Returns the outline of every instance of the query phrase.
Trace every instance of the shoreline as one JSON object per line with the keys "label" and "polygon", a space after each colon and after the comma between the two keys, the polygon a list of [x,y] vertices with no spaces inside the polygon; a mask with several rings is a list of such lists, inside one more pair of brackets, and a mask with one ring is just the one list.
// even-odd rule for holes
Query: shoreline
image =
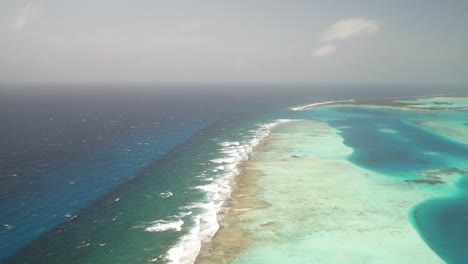
{"label": "shoreline", "polygon": [[[397,109],[404,110],[452,110],[468,108],[468,105],[454,106],[449,103],[444,102],[444,100],[449,99],[466,98],[468,95],[464,96],[462,95],[458,96],[440,95],[435,96],[427,96],[405,97],[389,98],[375,99],[345,100],[321,102],[309,104],[301,106],[291,107],[290,109],[293,111],[304,111],[322,107],[331,106],[375,106],[385,108]],[[415,101],[429,99],[442,100],[440,101],[433,101],[431,105],[423,104],[419,104]],[[445,105],[447,107],[440,107]],[[435,106],[440,106],[438,107],[433,107]]]}
{"label": "shoreline", "polygon": [[[429,191],[415,189],[414,185],[393,181],[357,167],[345,160],[352,150],[342,144],[342,139],[333,130],[321,122],[299,120],[276,126],[262,144],[259,145],[249,159],[243,165],[241,172],[235,179],[236,183],[218,230],[209,243],[203,247],[194,263],[248,263],[249,258],[264,256],[266,251],[275,256],[268,261],[278,261],[285,255],[269,250],[273,247],[297,248],[297,254],[290,253],[287,257],[299,261],[308,253],[302,248],[306,245],[309,250],[316,253],[313,257],[321,263],[331,263],[336,260],[336,241],[341,241],[343,253],[349,258],[359,262],[360,257],[375,260],[382,257],[389,258],[388,264],[394,261],[423,261],[427,263],[444,263],[425,244],[408,219],[408,213],[414,205],[433,196]],[[405,189],[410,194],[406,197],[398,197],[388,206],[399,213],[395,213],[376,201],[389,203],[390,196],[396,195],[395,191],[400,192]],[[310,174],[322,178],[323,171],[327,171],[330,178],[325,182],[321,179],[311,179],[312,183],[303,180],[304,175]],[[316,150],[309,149],[323,139],[327,139],[327,145]],[[298,173],[286,182],[281,177],[281,173]],[[298,237],[297,241],[282,241],[290,235]],[[402,239],[411,242],[411,247],[399,245]],[[374,247],[369,241],[376,242],[377,237],[381,246]],[[286,163],[292,165],[290,170],[284,171]],[[305,224],[310,223],[304,230],[296,230]],[[311,135],[306,134],[312,129],[319,130]],[[339,171],[351,172],[354,177],[350,179],[348,174]],[[292,199],[293,203],[283,204],[284,200]],[[303,197],[309,192],[313,192],[313,197]],[[395,250],[392,254],[386,254],[387,249]],[[336,184],[343,181],[349,181],[346,185]],[[301,144],[302,140],[307,140],[306,144]],[[356,194],[356,189],[364,192]],[[277,241],[272,244],[265,241]],[[306,185],[307,189],[300,191]]]}
{"label": "shoreline", "polygon": [[[227,251],[219,252],[218,242],[220,234],[226,231],[227,227],[235,223],[236,216],[252,210],[267,208],[269,205],[256,198],[256,194],[260,193],[261,187],[257,184],[261,175],[258,173],[247,172],[250,168],[250,164],[255,160],[257,150],[265,148],[268,144],[270,138],[275,136],[273,133],[274,129],[298,120],[288,120],[282,119],[272,123],[274,124],[268,135],[261,139],[247,159],[240,162],[237,165],[238,174],[234,177],[232,189],[228,199],[224,202],[223,209],[218,212],[219,224],[217,232],[211,237],[210,241],[204,241],[194,262],[195,264],[214,263],[225,263],[225,260],[221,261],[217,255],[222,255],[231,258],[241,251],[242,248],[246,246],[245,242],[240,244],[240,247],[236,247]],[[245,233],[230,233],[235,240],[239,241],[239,236],[244,237]],[[218,252],[213,255],[213,251]]]}
{"label": "shoreline", "polygon": [[[232,201],[232,197],[237,187],[237,179],[245,164],[253,154],[253,150],[265,143],[265,138],[269,136],[273,128],[279,125],[292,121],[288,119],[278,119],[271,122],[259,124],[256,128],[250,131],[251,135],[246,140],[240,141],[224,141],[217,143],[221,147],[220,152],[225,155],[208,161],[218,166],[212,171],[220,174],[213,182],[204,185],[200,185],[193,188],[205,191],[211,198],[215,197],[213,201],[207,201],[203,203],[191,204],[184,207],[185,209],[200,208],[204,208],[206,211],[197,217],[195,226],[185,235],[180,238],[167,252],[164,259],[170,263],[197,263],[197,259],[202,255],[205,249],[210,247],[211,241],[220,228]],[[188,247],[193,252],[190,254],[185,254]]]}

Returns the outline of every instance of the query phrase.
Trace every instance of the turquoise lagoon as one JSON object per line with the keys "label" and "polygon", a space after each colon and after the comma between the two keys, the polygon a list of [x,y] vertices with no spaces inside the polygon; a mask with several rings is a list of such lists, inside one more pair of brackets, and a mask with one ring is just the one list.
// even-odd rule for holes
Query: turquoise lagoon
{"label": "turquoise lagoon", "polygon": [[[250,203],[246,194],[235,194],[233,210],[226,217],[225,224],[214,240],[211,255],[199,262],[259,263],[466,263],[468,259],[468,146],[466,140],[468,113],[468,100],[464,98],[439,97],[435,99],[400,100],[405,103],[418,104],[415,109],[366,105],[335,105],[315,107],[302,111],[288,112],[283,116],[291,121],[275,127],[263,146],[259,147],[252,158],[246,164],[242,181],[249,182],[249,176],[256,179],[250,183],[258,185],[256,201]],[[234,233],[244,234],[241,238],[231,239]]]}

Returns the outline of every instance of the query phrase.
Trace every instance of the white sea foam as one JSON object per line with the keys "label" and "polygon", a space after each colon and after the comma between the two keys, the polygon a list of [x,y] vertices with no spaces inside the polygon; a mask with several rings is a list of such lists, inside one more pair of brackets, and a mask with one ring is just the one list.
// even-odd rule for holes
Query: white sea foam
{"label": "white sea foam", "polygon": [[183,237],[180,242],[169,250],[166,256],[166,262],[176,264],[183,263],[193,263],[195,260],[200,250],[201,246],[201,240],[197,238],[200,231],[200,216],[198,216],[194,219],[195,225],[190,232],[190,233]]}
{"label": "white sea foam", "polygon": [[240,142],[221,142],[220,145],[224,147],[235,146],[241,145],[240,144]]}
{"label": "white sea foam", "polygon": [[183,218],[184,217],[192,214],[192,211],[188,211],[190,212],[181,212],[178,217],[181,218]]}
{"label": "white sea foam", "polygon": [[160,197],[163,198],[168,198],[174,195],[173,194],[173,193],[169,191],[170,192],[164,192],[160,193]]}
{"label": "white sea foam", "polygon": [[[232,163],[237,161],[236,157],[229,157],[227,158],[222,158],[210,160],[213,163],[219,164],[226,163]],[[233,152],[229,153],[232,154],[236,154]]]}
{"label": "white sea foam", "polygon": [[194,189],[202,190],[202,191],[215,193],[218,192],[218,185],[215,183],[211,183],[211,184],[199,186],[194,187]]}
{"label": "white sea foam", "polygon": [[[284,119],[269,123],[263,124],[251,131],[248,136],[242,142],[234,141],[227,141],[218,143],[221,148],[219,151],[223,156],[210,161],[218,166],[212,171],[218,175],[209,178],[211,181],[205,185],[197,186],[193,188],[199,190],[206,194],[207,202],[191,203],[178,209],[182,211],[193,210],[202,211],[202,215],[198,215],[193,218],[194,226],[189,233],[183,236],[167,253],[165,257],[168,263],[179,264],[193,263],[198,255],[203,242],[209,242],[219,228],[220,213],[223,209],[223,204],[230,196],[234,182],[234,177],[238,175],[239,171],[238,167],[241,162],[247,160],[249,155],[259,143],[261,143],[270,133],[272,128],[279,124],[289,121]],[[165,222],[158,222],[160,228]]]}
{"label": "white sea foam", "polygon": [[320,106],[337,103],[353,102],[356,100],[342,100],[340,101],[332,101],[322,102],[310,104],[303,106],[291,107],[290,109],[294,111],[299,111],[306,110],[313,107]]}
{"label": "white sea foam", "polygon": [[175,216],[171,216],[170,219],[172,220],[158,220],[151,222],[147,224],[135,226],[134,228],[144,228],[145,231],[150,232],[162,232],[166,231],[173,230],[178,232],[182,230],[182,227],[185,222],[181,219],[192,214],[192,211],[185,211],[187,212],[182,212]]}
{"label": "white sea foam", "polygon": [[184,221],[179,218],[178,220],[172,221],[159,220],[152,222],[151,221],[151,226],[145,228],[145,231],[150,232],[161,232],[170,230],[181,231],[181,228],[184,223]]}

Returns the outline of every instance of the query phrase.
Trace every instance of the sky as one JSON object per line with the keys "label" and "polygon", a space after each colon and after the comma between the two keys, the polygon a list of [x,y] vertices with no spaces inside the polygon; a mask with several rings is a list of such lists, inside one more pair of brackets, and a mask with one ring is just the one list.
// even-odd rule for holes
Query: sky
{"label": "sky", "polygon": [[235,82],[375,83],[468,84],[468,0],[361,1],[267,0],[166,0],[40,0],[34,1],[0,0],[0,82]]}

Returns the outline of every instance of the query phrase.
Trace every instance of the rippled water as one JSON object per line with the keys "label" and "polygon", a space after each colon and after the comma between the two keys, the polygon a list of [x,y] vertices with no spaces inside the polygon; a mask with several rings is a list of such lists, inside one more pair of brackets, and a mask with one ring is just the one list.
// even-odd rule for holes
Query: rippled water
{"label": "rippled water", "polygon": [[[302,113],[291,113],[287,107],[301,104],[339,99],[366,98],[409,94],[406,88],[384,93],[370,88],[355,87],[326,89],[311,89],[307,86],[293,87],[254,87],[236,86],[203,88],[191,87],[170,87],[149,92],[148,88],[132,91],[132,87],[113,91],[112,87],[80,90],[75,88],[72,93],[48,89],[36,91],[29,87],[16,91],[9,88],[2,92],[1,102],[0,179],[0,222],[3,226],[0,230],[0,257],[7,263],[25,262],[34,263],[113,263],[166,262],[172,260],[191,261],[196,254],[201,241],[210,237],[217,229],[218,213],[230,191],[232,178],[237,172],[236,164],[245,159],[255,145],[269,132],[269,128],[282,118],[301,118]],[[337,127],[347,125],[336,123]]]}

